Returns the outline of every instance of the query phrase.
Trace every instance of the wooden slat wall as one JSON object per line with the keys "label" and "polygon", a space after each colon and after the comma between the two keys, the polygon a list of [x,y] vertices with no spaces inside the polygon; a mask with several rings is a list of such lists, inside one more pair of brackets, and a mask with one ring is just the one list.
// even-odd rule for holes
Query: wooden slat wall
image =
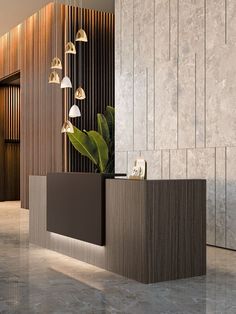
{"label": "wooden slat wall", "polygon": [[[18,71],[21,71],[21,127],[20,131],[21,145],[20,161],[21,175],[21,203],[23,208],[28,208],[29,175],[44,175],[50,172],[60,172],[66,169],[70,171],[89,171],[93,170],[92,166],[86,159],[82,158],[65,142],[64,147],[60,131],[63,120],[69,112],[64,112],[63,103],[64,96],[67,101],[69,108],[73,104],[72,95],[64,95],[58,85],[48,85],[48,78],[51,59],[56,55],[63,59],[64,44],[66,40],[65,35],[73,26],[73,39],[78,28],[78,17],[79,11],[77,7],[74,18],[65,30],[65,13],[73,12],[73,9],[62,5],[58,6],[58,13],[56,18],[53,4],[51,3],[0,39],[0,80]],[[77,54],[82,56],[82,68],[84,87],[88,97],[81,106],[82,118],[73,122],[81,128],[91,129],[96,127],[96,112],[103,112],[107,105],[114,105],[114,15],[90,10],[83,10],[84,27],[88,34],[89,43],[85,44],[77,44],[77,48],[82,47],[82,54]],[[56,54],[55,43],[55,35],[56,19],[57,25],[58,52]],[[70,69],[74,64],[70,61],[68,65]],[[68,155],[63,153],[68,148]],[[77,69],[77,74],[81,72]],[[79,63],[77,59],[77,67]]]}
{"label": "wooden slat wall", "polygon": [[[114,106],[114,14],[95,11],[93,10],[83,9],[82,12],[83,27],[87,33],[88,39],[88,43],[76,43],[77,55],[68,57],[68,66],[69,74],[74,83],[73,89],[68,95],[68,107],[74,104],[74,93],[76,88],[81,84],[86,92],[86,99],[82,101],[77,101],[81,111],[81,118],[72,119],[72,123],[83,130],[97,129],[97,121],[96,117],[97,113],[104,112],[107,105]],[[79,155],[69,143],[68,150],[68,171],[92,172],[95,169],[88,159]],[[66,6],[66,14],[70,17],[67,21],[68,39],[73,41],[76,35],[77,30],[81,27],[81,13],[80,8],[71,6]],[[71,70],[76,66],[76,72]]]}
{"label": "wooden slat wall", "polygon": [[[44,175],[50,172],[58,172],[62,171],[63,158],[62,149],[62,137],[60,131],[62,123],[63,108],[62,101],[62,92],[58,85],[48,85],[48,76],[50,72],[50,66],[52,58],[56,55],[62,59],[62,51],[64,11],[62,7],[58,7],[58,15],[56,17],[53,4],[49,4],[38,13],[34,15],[24,22],[22,26],[22,41],[23,45],[22,49],[21,70],[22,103],[21,120],[21,196],[22,206],[28,208],[29,175]],[[56,37],[55,39],[56,18],[57,18],[58,51],[56,51]]]}
{"label": "wooden slat wall", "polygon": [[18,86],[7,86],[9,87],[4,87],[3,90],[5,94],[4,101],[5,106],[4,123],[4,138],[5,142],[9,143],[18,142],[20,141],[20,87]]}
{"label": "wooden slat wall", "polygon": [[62,58],[62,52],[64,44],[63,36],[64,24],[64,11],[63,6],[58,6],[57,23],[58,21],[58,53],[56,53],[55,41],[55,36],[56,18],[53,4],[50,4],[28,19],[22,24],[11,31],[0,39],[0,80],[18,71],[21,71],[21,127],[20,131],[21,147],[20,157],[21,169],[21,206],[28,209],[28,187],[29,175],[44,175],[48,172],[62,171],[63,158],[62,147],[62,137],[60,133],[63,112],[62,93],[59,87],[48,84],[48,78],[51,60],[56,54]]}
{"label": "wooden slat wall", "polygon": [[5,87],[0,87],[0,94],[1,120],[0,127],[1,139],[0,143],[1,157],[0,165],[1,171],[0,196],[0,200],[4,201],[11,200],[18,200],[20,197],[20,129],[20,86],[7,86]]}
{"label": "wooden slat wall", "polygon": [[1,59],[0,66],[0,79],[1,79],[10,75],[11,74],[16,72],[20,70],[21,56],[21,46],[22,30],[22,26],[20,25],[11,30],[11,31],[0,38],[0,61]]}

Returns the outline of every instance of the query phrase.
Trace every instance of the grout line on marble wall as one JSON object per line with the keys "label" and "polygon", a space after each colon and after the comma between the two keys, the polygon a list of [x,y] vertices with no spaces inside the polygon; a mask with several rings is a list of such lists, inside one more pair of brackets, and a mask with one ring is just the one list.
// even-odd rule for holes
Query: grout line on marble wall
{"label": "grout line on marble wall", "polygon": [[180,23],[179,19],[179,15],[180,7],[179,0],[177,0],[177,58],[179,58],[179,23],[180,25],[179,21]]}
{"label": "grout line on marble wall", "polygon": [[177,135],[176,133],[177,139],[177,150],[179,147],[179,0],[177,0]]}
{"label": "grout line on marble wall", "polygon": [[215,245],[217,245],[217,232],[216,228],[217,222],[217,194],[216,196],[217,190],[217,148],[215,148]]}
{"label": "grout line on marble wall", "polygon": [[[212,149],[219,148],[217,149],[224,148],[225,150],[225,146],[209,146],[207,147],[195,147],[197,148],[191,147],[182,147],[178,149],[180,151],[188,149],[189,150],[194,150],[192,151],[199,150],[203,150]],[[150,150],[147,151],[154,151],[156,152],[169,150],[172,151],[176,151],[177,149],[175,148],[158,148],[160,149]],[[119,153],[123,152],[123,153],[128,151],[125,150],[117,150],[115,151]],[[228,145],[227,148],[236,148],[236,145],[231,145],[233,146]],[[132,150],[132,152],[139,152],[139,150]],[[140,151],[146,152],[146,150],[142,150]]]}
{"label": "grout line on marble wall", "polygon": [[122,32],[123,28],[122,21],[123,8],[122,4],[122,0],[120,0],[120,76],[122,73],[122,69],[123,57],[122,59],[123,50],[122,41],[123,43],[122,38]]}
{"label": "grout line on marble wall", "polygon": [[156,28],[156,18],[155,20],[156,14],[156,0],[154,0],[154,34],[154,65],[153,69],[154,73],[153,72],[154,86],[154,93],[153,110],[153,133],[154,131],[153,140],[153,147],[155,151],[156,141],[155,139],[156,135],[156,121],[155,123],[156,117],[156,85],[155,87],[156,81],[156,32],[155,34]]}
{"label": "grout line on marble wall", "polygon": [[134,56],[135,58],[134,53],[134,46],[135,38],[134,33],[135,35],[134,30],[134,0],[133,1],[133,66],[132,64],[133,68],[133,151],[135,146],[134,140],[135,128],[134,126],[135,120],[135,92],[134,75]]}
{"label": "grout line on marble wall", "polygon": [[168,22],[169,26],[168,24],[169,30],[169,62],[171,59],[171,34],[172,36],[171,31],[171,0],[169,0],[169,20]]}
{"label": "grout line on marble wall", "polygon": [[206,100],[207,99],[206,96],[207,85],[206,80],[206,42],[207,38],[206,34],[207,30],[207,23],[206,18],[207,20],[206,11],[207,9],[206,4],[206,0],[204,0],[204,146],[206,149],[206,105],[207,107]]}
{"label": "grout line on marble wall", "polygon": [[149,77],[148,68],[146,68],[146,113],[145,111],[146,117],[146,150],[148,150],[148,116],[149,102],[148,93],[149,87],[149,83],[148,79]]}
{"label": "grout line on marble wall", "polygon": [[179,59],[177,56],[177,68],[176,66],[177,74],[176,72],[177,80],[177,84],[176,89],[177,87],[176,96],[177,96],[176,103],[176,110],[177,114],[176,125],[177,123],[176,128],[178,129],[176,129],[177,145],[177,149],[179,149]]}
{"label": "grout line on marble wall", "polygon": [[225,44],[227,44],[228,38],[227,39],[228,35],[228,2],[229,1],[225,0]]}
{"label": "grout line on marble wall", "polygon": [[227,192],[228,194],[227,187],[227,180],[228,182],[227,173],[227,167],[228,169],[227,160],[227,147],[225,147],[225,245],[227,248],[227,204],[228,206],[227,201],[228,201]]}
{"label": "grout line on marble wall", "polygon": [[197,55],[195,52],[195,70],[194,68],[195,74],[194,73],[195,77],[195,87],[194,85],[195,91],[194,99],[195,111],[195,149],[197,146]]}

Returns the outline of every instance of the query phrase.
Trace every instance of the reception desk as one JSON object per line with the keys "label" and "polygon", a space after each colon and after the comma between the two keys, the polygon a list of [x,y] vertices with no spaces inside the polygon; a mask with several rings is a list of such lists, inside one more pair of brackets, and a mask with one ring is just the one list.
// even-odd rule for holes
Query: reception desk
{"label": "reception desk", "polygon": [[[105,234],[104,246],[96,245],[55,233],[47,231],[47,176],[30,176],[30,242],[38,245],[64,254],[82,261],[144,283],[149,283],[205,275],[206,271],[206,180],[150,180],[142,181],[122,179],[105,179],[105,209],[104,222],[101,222]],[[80,207],[80,194],[78,189],[78,200],[77,204],[79,213]],[[88,191],[88,197],[93,197]],[[70,201],[66,202],[70,208]],[[89,225],[87,232],[90,232]],[[72,198],[75,203],[76,198]],[[92,213],[90,219],[93,219]]]}

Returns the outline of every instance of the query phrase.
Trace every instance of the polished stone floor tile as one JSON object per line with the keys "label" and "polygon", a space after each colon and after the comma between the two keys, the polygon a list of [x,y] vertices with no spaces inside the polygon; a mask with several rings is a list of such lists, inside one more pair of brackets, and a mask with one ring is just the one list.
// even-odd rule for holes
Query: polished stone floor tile
{"label": "polished stone floor tile", "polygon": [[128,314],[147,314],[151,313],[170,314],[194,314],[199,313],[236,314],[236,252],[208,247],[207,252],[208,261],[207,270],[207,276],[197,277],[189,279],[146,285],[133,281],[51,251],[28,244],[28,211],[19,208],[19,202],[2,202],[0,206],[0,313],[40,313],[45,314],[49,313],[62,314],[78,313],[91,314],[121,313]]}

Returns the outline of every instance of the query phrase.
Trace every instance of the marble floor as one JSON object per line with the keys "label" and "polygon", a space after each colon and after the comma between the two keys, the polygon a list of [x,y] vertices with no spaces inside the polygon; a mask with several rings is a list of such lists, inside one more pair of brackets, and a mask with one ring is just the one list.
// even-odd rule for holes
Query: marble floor
{"label": "marble floor", "polygon": [[44,314],[51,313],[84,313],[88,314],[111,313],[139,314],[160,313],[190,314],[195,313],[236,313],[236,252],[228,251],[209,247],[207,251],[208,259],[207,276],[148,285],[141,284],[53,252],[28,244],[28,211],[19,208],[19,202],[2,202],[0,206],[0,313],[40,313]]}

